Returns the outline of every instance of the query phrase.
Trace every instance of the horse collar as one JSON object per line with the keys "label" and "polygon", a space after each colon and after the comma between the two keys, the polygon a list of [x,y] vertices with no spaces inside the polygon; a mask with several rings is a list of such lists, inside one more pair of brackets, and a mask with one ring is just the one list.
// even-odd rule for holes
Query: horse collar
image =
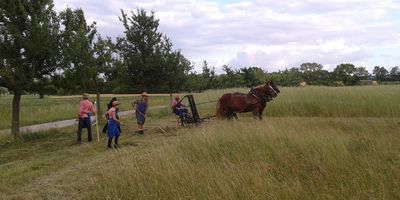
{"label": "horse collar", "polygon": [[267,100],[265,98],[261,96],[262,97],[259,96],[260,94],[252,88],[249,93],[260,101],[262,101]]}

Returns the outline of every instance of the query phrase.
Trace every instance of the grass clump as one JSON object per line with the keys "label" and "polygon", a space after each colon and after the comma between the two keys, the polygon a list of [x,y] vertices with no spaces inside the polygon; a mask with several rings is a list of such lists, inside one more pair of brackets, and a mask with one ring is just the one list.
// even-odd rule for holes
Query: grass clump
{"label": "grass clump", "polygon": [[[244,120],[236,123],[217,123],[195,130],[177,142],[159,147],[142,154],[132,154],[128,151],[113,155],[114,165],[99,169],[104,176],[95,178],[99,185],[98,189],[89,196],[93,199],[99,198],[118,199],[266,199],[350,199],[354,198],[367,199],[396,199],[400,197],[398,189],[400,174],[399,166],[400,162],[400,148],[397,144],[400,140],[395,120],[375,119],[352,120],[348,122],[337,119],[309,119],[294,118],[288,119],[274,118],[265,123]],[[345,131],[349,122],[360,128]]]}

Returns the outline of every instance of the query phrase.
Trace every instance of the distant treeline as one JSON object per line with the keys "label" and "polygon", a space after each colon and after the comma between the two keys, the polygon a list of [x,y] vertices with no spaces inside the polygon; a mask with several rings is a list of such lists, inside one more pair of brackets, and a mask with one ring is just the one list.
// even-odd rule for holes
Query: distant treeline
{"label": "distant treeline", "polygon": [[215,74],[215,67],[209,66],[207,62],[203,62],[202,72],[195,72],[191,61],[185,57],[180,50],[174,50],[172,42],[166,35],[158,31],[159,21],[152,12],[147,12],[141,8],[127,13],[122,9],[119,19],[125,30],[114,40],[109,37],[103,37],[97,32],[96,22],[88,23],[82,9],[75,9],[67,8],[59,13],[53,11],[54,6],[52,0],[40,1],[23,0],[18,4],[10,0],[0,2],[0,38],[1,58],[0,67],[0,81],[1,93],[5,93],[5,87],[12,93],[26,93],[60,95],[80,94],[84,92],[95,93],[136,93],[144,91],[163,93],[186,91],[201,91],[209,89],[240,87],[250,87],[271,80],[282,86],[297,86],[305,83],[309,85],[352,85],[359,84],[361,80],[394,81],[400,81],[400,72],[399,67],[394,67],[389,71],[383,67],[377,66],[373,69],[373,74],[369,74],[365,67],[356,67],[352,64],[340,64],[331,72],[324,70],[322,65],[317,63],[303,63],[298,67],[276,72],[267,72],[259,66],[245,66],[234,69],[228,65],[222,66],[223,74]]}
{"label": "distant treeline", "polygon": [[[304,85],[344,86],[359,85],[371,85],[375,81],[380,84],[400,84],[400,70],[397,66],[390,69],[389,71],[383,67],[375,66],[371,75],[365,67],[356,67],[352,64],[340,64],[331,72],[324,70],[322,65],[317,63],[303,63],[297,69],[296,67],[275,72],[268,72],[259,67],[244,67],[237,69],[224,65],[222,74],[216,74],[215,67],[210,67],[205,60],[202,69],[200,73],[193,71],[187,71],[179,76],[170,78],[175,79],[176,84],[165,84],[172,82],[164,79],[164,84],[162,81],[145,90],[151,92],[198,92],[210,89],[219,89],[239,87],[250,87],[272,80],[280,86],[288,86],[290,87]],[[109,80],[103,79],[105,84],[100,93],[137,93],[143,90],[139,85],[130,85],[126,82],[121,77],[109,77]],[[57,80],[53,80],[54,85],[48,85],[53,88],[53,94],[61,95],[68,94],[79,93],[79,90],[64,90],[61,83],[57,88]]]}
{"label": "distant treeline", "polygon": [[383,67],[377,66],[374,69],[372,75],[367,71],[365,67],[356,67],[352,64],[340,64],[331,72],[324,70],[322,65],[317,63],[303,63],[297,68],[292,68],[276,72],[268,72],[259,67],[245,67],[235,70],[228,66],[223,66],[224,73],[219,75],[215,75],[215,68],[210,68],[205,61],[204,63],[202,73],[192,73],[188,75],[183,89],[186,91],[201,91],[207,89],[214,89],[238,87],[249,87],[257,85],[269,80],[273,80],[276,83],[282,86],[298,86],[302,84],[313,85],[338,86],[347,85],[365,85],[372,84],[372,81],[383,82],[400,82],[400,70],[398,66],[391,68],[390,72]]}

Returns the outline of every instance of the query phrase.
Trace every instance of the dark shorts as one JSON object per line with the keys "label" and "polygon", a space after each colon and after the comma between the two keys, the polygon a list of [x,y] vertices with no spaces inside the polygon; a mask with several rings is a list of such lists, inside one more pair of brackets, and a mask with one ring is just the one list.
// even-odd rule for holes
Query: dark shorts
{"label": "dark shorts", "polygon": [[83,128],[91,128],[91,120],[90,115],[89,117],[83,118],[79,118],[79,121],[78,128],[82,129]]}
{"label": "dark shorts", "polygon": [[142,114],[136,113],[137,124],[142,125],[145,123],[145,118]]}

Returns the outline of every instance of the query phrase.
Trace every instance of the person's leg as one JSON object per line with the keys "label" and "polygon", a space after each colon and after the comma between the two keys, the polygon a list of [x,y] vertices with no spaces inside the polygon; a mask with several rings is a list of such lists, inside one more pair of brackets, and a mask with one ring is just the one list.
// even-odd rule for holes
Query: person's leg
{"label": "person's leg", "polygon": [[82,129],[83,121],[80,117],[79,119],[78,126],[77,139],[77,143],[82,143],[82,137],[81,139],[82,133]]}
{"label": "person's leg", "polygon": [[107,148],[112,148],[111,144],[112,142],[112,137],[108,137]]}
{"label": "person's leg", "polygon": [[88,135],[88,142],[91,142],[92,140],[92,134],[91,128],[91,124],[90,120],[89,122],[90,118],[86,118],[87,127]]}
{"label": "person's leg", "polygon": [[116,137],[115,135],[114,144],[114,148],[118,148],[119,147],[118,144],[119,135],[117,135]]}
{"label": "person's leg", "polygon": [[143,128],[143,124],[138,123],[138,133],[140,134],[144,134]]}

